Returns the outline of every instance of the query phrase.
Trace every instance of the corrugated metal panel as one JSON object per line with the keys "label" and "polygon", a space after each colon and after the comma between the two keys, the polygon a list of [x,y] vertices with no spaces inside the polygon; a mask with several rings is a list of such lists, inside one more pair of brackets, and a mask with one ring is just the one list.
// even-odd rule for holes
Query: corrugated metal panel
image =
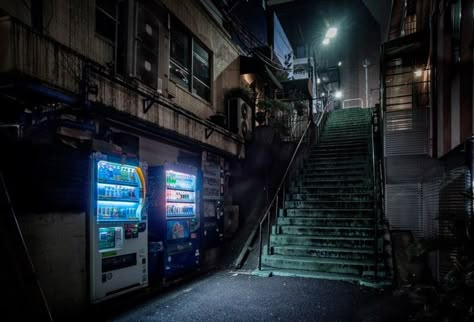
{"label": "corrugated metal panel", "polygon": [[429,116],[427,108],[421,108],[417,109],[409,109],[401,111],[391,112],[387,112],[385,117],[384,150],[385,156],[414,155],[425,155],[429,153],[429,131]]}
{"label": "corrugated metal panel", "polygon": [[[443,173],[441,167],[438,167],[432,177],[422,184],[423,201],[422,222],[422,233],[423,237],[428,239],[437,238],[439,235],[439,193],[442,181],[442,177]],[[439,251],[435,251],[428,254],[427,261],[433,276],[437,280],[439,280]]]}
{"label": "corrugated metal panel", "polygon": [[386,180],[387,184],[417,183],[421,183],[423,179],[424,173],[426,169],[426,157],[422,156],[395,156],[393,157],[389,157],[385,159],[386,176]]}
{"label": "corrugated metal panel", "polygon": [[[440,236],[444,239],[455,240],[456,236],[460,236],[464,235],[464,225],[462,224],[469,211],[469,203],[462,194],[469,188],[470,176],[468,169],[465,167],[459,167],[449,171],[440,189],[439,212],[439,218]],[[440,251],[440,275],[443,276],[453,267],[453,260],[457,255],[457,250],[454,247]]]}
{"label": "corrugated metal panel", "polygon": [[421,184],[386,184],[386,215],[392,230],[408,230],[412,231],[415,237],[421,237],[423,228],[422,223],[422,189]]}

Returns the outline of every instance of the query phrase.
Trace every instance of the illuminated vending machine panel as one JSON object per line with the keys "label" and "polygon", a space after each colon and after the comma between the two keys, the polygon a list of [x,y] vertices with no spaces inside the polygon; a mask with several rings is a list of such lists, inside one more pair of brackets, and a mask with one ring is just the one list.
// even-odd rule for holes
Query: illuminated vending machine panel
{"label": "illuminated vending machine panel", "polygon": [[146,189],[145,182],[146,166],[138,164],[136,160],[125,162],[108,157],[100,153],[94,154],[91,200],[90,233],[91,302],[99,302],[108,298],[148,285],[147,258],[147,218],[145,208],[145,197]]}
{"label": "illuminated vending machine panel", "polygon": [[223,241],[224,235],[224,211],[223,207],[224,191],[224,159],[218,156],[205,151],[202,154],[203,190],[203,235],[202,240],[203,248],[206,249],[217,247]]}
{"label": "illuminated vending machine panel", "polygon": [[200,179],[196,168],[177,164],[169,164],[162,167],[151,167],[149,184],[151,190],[149,207],[151,236],[150,241],[163,243],[163,256],[161,274],[165,279],[179,276],[194,269],[199,265],[200,257],[199,247],[200,243]]}

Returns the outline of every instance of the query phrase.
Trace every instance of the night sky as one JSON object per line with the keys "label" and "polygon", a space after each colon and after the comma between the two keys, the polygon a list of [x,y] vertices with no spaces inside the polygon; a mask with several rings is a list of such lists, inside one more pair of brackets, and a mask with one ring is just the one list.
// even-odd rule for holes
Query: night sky
{"label": "night sky", "polygon": [[387,27],[388,29],[390,11],[392,3],[392,0],[363,0],[363,1],[369,9],[381,26],[381,32],[382,38],[384,41],[386,37]]}

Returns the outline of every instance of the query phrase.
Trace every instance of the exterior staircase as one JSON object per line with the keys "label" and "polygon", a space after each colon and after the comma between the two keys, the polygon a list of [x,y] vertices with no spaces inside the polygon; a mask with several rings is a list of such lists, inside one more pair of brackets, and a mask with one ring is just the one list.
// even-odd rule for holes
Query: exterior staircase
{"label": "exterior staircase", "polygon": [[272,226],[272,232],[270,236],[270,252],[267,245],[263,250],[262,269],[275,275],[312,277],[339,280],[357,281],[367,285],[373,284],[376,271],[378,283],[385,278],[385,271],[383,262],[379,260],[375,263],[375,247],[382,244],[381,238],[375,238],[375,222],[371,143],[371,109],[352,108],[334,111],[329,115],[319,144],[313,147],[308,154],[302,167],[291,184],[276,224]]}

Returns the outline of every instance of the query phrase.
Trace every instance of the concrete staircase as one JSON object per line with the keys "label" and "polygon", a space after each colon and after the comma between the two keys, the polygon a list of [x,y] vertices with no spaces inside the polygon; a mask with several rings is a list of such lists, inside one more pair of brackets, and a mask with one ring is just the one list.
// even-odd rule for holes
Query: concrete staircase
{"label": "concrete staircase", "polygon": [[[372,158],[370,150],[370,110],[357,108],[333,111],[329,116],[319,144],[311,149],[289,190],[279,215],[277,225],[273,226],[270,241],[271,249],[268,255],[268,248],[264,248],[262,260],[263,270],[276,275],[290,275],[372,283],[375,270],[375,219],[373,197]],[[377,276],[384,278],[385,271],[383,263],[379,262]]]}

